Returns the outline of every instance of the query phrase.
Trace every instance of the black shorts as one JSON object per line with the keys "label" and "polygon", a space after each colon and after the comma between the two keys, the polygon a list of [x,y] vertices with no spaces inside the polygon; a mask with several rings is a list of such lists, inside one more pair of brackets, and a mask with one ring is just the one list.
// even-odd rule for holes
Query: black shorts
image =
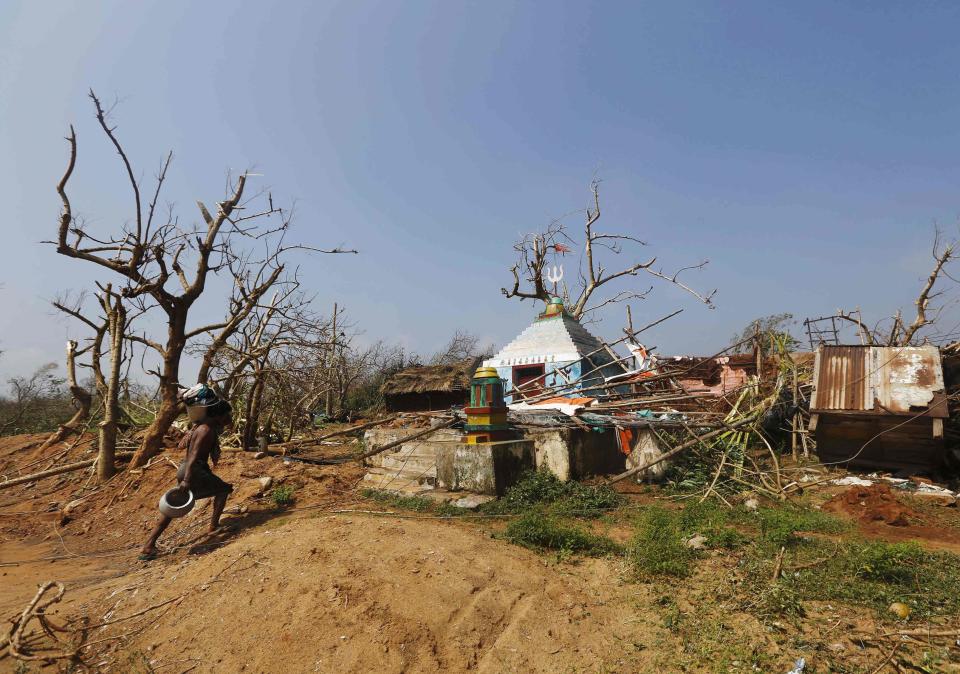
{"label": "black shorts", "polygon": [[[201,464],[194,466],[189,484],[189,489],[193,494],[195,501],[223,494],[232,493],[233,487],[214,474],[207,466]],[[178,483],[184,478],[186,463],[181,463],[176,476]]]}

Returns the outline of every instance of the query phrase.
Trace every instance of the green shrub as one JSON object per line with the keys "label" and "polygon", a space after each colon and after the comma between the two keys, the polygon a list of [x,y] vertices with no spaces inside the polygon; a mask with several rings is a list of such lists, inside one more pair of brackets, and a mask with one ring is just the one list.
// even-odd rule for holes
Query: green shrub
{"label": "green shrub", "polygon": [[380,504],[391,507],[419,512],[429,512],[435,507],[436,501],[420,496],[405,496],[387,491],[369,489],[365,489],[360,492],[365,497],[371,499]]}
{"label": "green shrub", "polygon": [[915,579],[915,572],[926,562],[927,556],[917,542],[911,542],[894,543],[872,542],[862,547],[855,556],[856,575],[861,578],[888,583],[910,585]]}
{"label": "green shrub", "polygon": [[549,506],[549,510],[557,515],[574,516],[597,516],[622,504],[624,498],[608,486],[588,486],[575,481],[563,482],[546,469],[525,473],[516,484],[509,488],[502,498],[488,503],[481,507],[481,511],[490,514],[503,514],[518,513],[540,506]]}
{"label": "green shrub", "polygon": [[924,551],[917,543],[892,543],[878,542],[837,544],[823,541],[810,541],[798,546],[805,558],[826,560],[820,564],[795,574],[786,573],[780,582],[795,589],[804,600],[820,600],[869,607],[888,618],[887,608],[892,602],[901,601],[912,607],[916,618],[955,617],[960,614],[960,594],[956,589],[960,584],[960,559],[952,553]]}
{"label": "green shrub", "polygon": [[293,494],[294,490],[292,486],[286,485],[279,485],[272,490],[271,494],[271,498],[277,507],[283,507],[293,503]]}
{"label": "green shrub", "polygon": [[628,551],[629,558],[636,572],[643,576],[652,576],[665,575],[681,577],[689,575],[695,554],[686,544],[681,523],[681,515],[658,507],[653,507],[642,514],[634,537]]}
{"label": "green shrub", "polygon": [[835,533],[843,530],[846,526],[843,522],[832,516],[818,511],[803,509],[787,506],[773,508],[769,507],[759,508],[758,515],[760,520],[761,534],[764,541],[774,546],[785,546],[795,544],[799,539],[796,532],[816,532]]}
{"label": "green shrub", "polygon": [[802,598],[800,592],[793,586],[789,584],[776,583],[765,587],[760,591],[756,607],[762,617],[777,617],[781,616],[802,617],[805,613],[802,604]]}
{"label": "green shrub", "polygon": [[420,496],[405,496],[393,492],[370,489],[363,489],[360,494],[384,506],[422,513],[433,513],[441,516],[450,517],[463,515],[467,510],[448,503],[441,503],[436,500]]}
{"label": "green shrub", "polygon": [[501,536],[506,540],[518,545],[539,551],[552,550],[568,553],[579,553],[596,556],[613,552],[617,550],[616,544],[608,538],[590,533],[579,527],[565,523],[541,512],[531,511],[511,521]]}
{"label": "green shrub", "polygon": [[704,534],[707,538],[707,543],[709,547],[716,548],[724,548],[730,550],[736,549],[744,546],[750,541],[749,537],[730,527],[720,527],[710,530]]}

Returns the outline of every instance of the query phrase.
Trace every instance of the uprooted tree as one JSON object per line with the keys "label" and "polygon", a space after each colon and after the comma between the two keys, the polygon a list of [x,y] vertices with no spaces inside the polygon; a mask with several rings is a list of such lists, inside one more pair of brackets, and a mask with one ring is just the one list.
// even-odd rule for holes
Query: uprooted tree
{"label": "uprooted tree", "polygon": [[[234,332],[284,271],[283,253],[295,248],[308,248],[285,244],[283,238],[290,225],[290,213],[274,205],[271,193],[262,191],[247,195],[248,173],[229,179],[226,197],[211,212],[202,201],[196,202],[202,222],[184,227],[170,205],[162,216],[158,204],[173,154],[168,153],[159,170],[149,202],[145,204],[131,164],[98,97],[91,90],[90,95],[100,129],[118,153],[132,193],[133,219],[109,233],[94,235],[82,220],[75,217],[66,190],[77,161],[77,136],[71,124],[68,140],[70,152],[67,168],[57,186],[62,206],[55,246],[59,254],[91,263],[119,277],[123,283],[117,294],[121,301],[132,303],[142,312],[158,308],[166,319],[166,339],[156,340],[144,335],[128,336],[159,354],[161,363],[151,372],[157,377],[160,402],[155,418],[145,432],[132,464],[140,467],[161,448],[164,435],[180,411],[178,400],[181,358],[190,339],[217,332],[221,341]],[[238,290],[231,300],[230,313],[217,323],[192,328],[187,324],[191,309],[205,291],[211,276],[229,274]],[[339,250],[309,249],[327,253],[356,252]],[[242,243],[261,251],[256,258]],[[262,228],[263,220],[277,223]]]}
{"label": "uprooted tree", "polygon": [[510,270],[513,276],[513,287],[500,289],[507,298],[536,299],[548,302],[552,296],[563,296],[568,312],[578,320],[609,304],[645,298],[654,288],[626,288],[602,299],[595,299],[594,294],[609,283],[628,277],[646,275],[671,283],[712,308],[712,299],[717,290],[701,294],[679,278],[684,272],[701,269],[707,265],[707,260],[681,268],[671,273],[654,267],[658,258],[653,257],[646,261],[632,262],[617,271],[609,272],[601,258],[603,254],[617,256],[624,254],[624,245],[645,246],[646,242],[632,235],[602,233],[595,231],[594,227],[601,217],[598,179],[591,183],[592,206],[587,207],[583,247],[578,262],[578,283],[572,294],[565,282],[561,291],[558,276],[552,276],[547,266],[549,261],[572,251],[566,244],[575,245],[564,224],[558,220],[552,221],[544,231],[527,234],[513,246],[519,258]]}

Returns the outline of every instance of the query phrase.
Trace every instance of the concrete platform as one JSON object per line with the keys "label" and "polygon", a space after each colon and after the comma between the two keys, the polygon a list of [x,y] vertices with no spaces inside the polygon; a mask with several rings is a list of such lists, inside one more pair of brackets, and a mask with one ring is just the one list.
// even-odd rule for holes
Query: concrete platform
{"label": "concrete platform", "polygon": [[614,430],[599,432],[568,428],[532,430],[525,431],[525,437],[534,443],[536,467],[548,469],[561,480],[580,480],[591,476],[618,473],[624,470],[626,456],[620,451]]}
{"label": "concrete platform", "polygon": [[517,482],[523,471],[535,469],[534,444],[531,440],[511,440],[499,442],[478,444],[452,443],[437,443],[437,486],[454,491],[463,490],[479,494],[502,495],[508,487]]}
{"label": "concrete platform", "polygon": [[[637,430],[634,435],[630,457],[621,453],[614,430],[599,432],[573,428],[526,430],[522,439],[475,445],[465,444],[463,432],[443,428],[425,440],[416,440],[370,458],[370,467],[364,478],[364,487],[425,496],[431,490],[462,491],[488,495],[501,495],[526,470],[547,469],[564,481],[618,473],[629,467],[640,465],[660,453],[654,434],[648,430]],[[400,429],[370,429],[364,436],[365,445],[369,450],[412,434],[412,428]],[[660,477],[667,464],[660,464],[650,471],[651,475],[637,475],[638,481]]]}

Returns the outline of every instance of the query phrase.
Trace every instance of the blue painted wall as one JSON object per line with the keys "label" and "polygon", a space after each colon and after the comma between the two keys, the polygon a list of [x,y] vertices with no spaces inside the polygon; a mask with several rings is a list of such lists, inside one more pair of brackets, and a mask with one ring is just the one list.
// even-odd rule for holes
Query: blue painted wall
{"label": "blue painted wall", "polygon": [[[582,389],[595,385],[603,384],[604,378],[623,373],[617,365],[610,364],[610,358],[604,359],[607,364],[600,370],[581,381],[576,382],[571,388],[566,389],[562,388],[567,380],[572,381],[578,380],[583,373],[591,371],[601,364],[595,354],[594,357],[595,364],[582,360],[550,363],[544,364],[546,376],[545,380],[546,386],[561,389],[562,393],[568,395],[575,394]],[[509,366],[496,367],[498,374],[504,381],[505,401],[509,404],[513,402],[511,393],[513,389],[512,376],[513,367]],[[593,397],[604,397],[606,391],[588,391],[584,394]],[[627,387],[622,387],[622,392],[626,392]],[[562,374],[556,371],[563,369]],[[621,392],[620,387],[616,391]]]}

